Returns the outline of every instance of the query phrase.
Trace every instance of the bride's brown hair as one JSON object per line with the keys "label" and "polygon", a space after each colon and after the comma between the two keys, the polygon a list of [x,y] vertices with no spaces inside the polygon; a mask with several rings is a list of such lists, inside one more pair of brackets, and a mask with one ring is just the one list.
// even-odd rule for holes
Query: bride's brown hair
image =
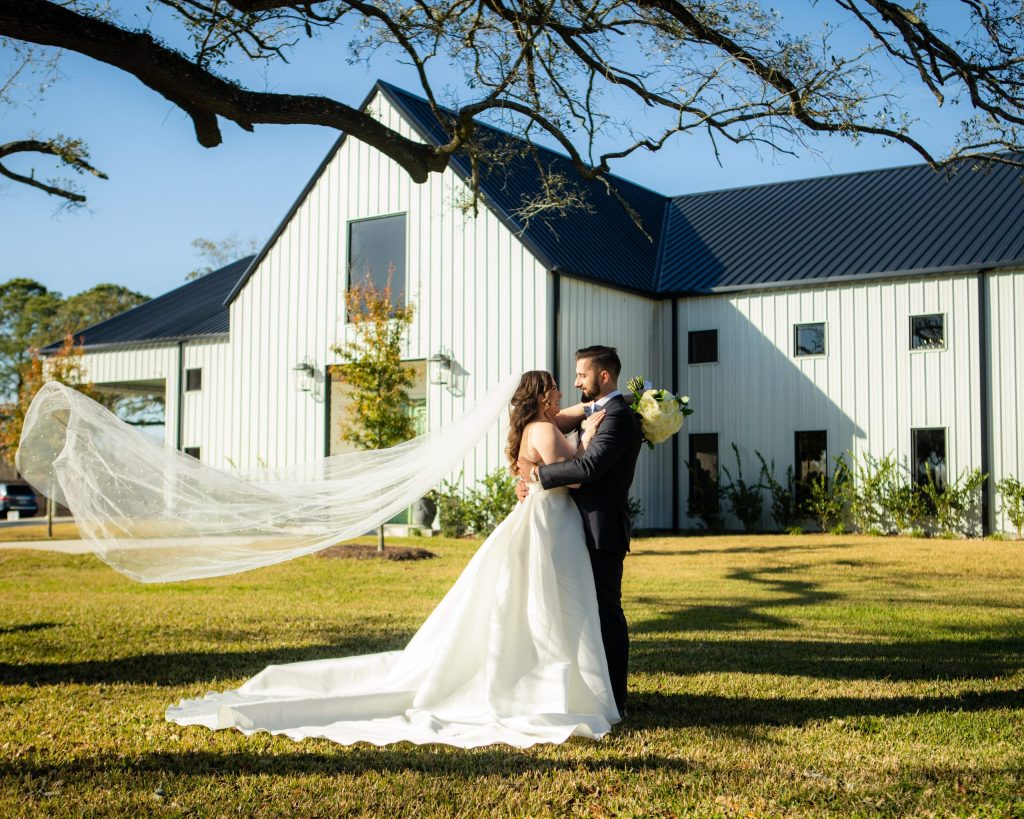
{"label": "bride's brown hair", "polygon": [[556,382],[549,371],[525,371],[512,398],[510,406],[510,427],[508,435],[508,442],[505,452],[510,464],[510,470],[513,475],[518,475],[517,461],[525,426],[546,410],[551,392],[556,389]]}

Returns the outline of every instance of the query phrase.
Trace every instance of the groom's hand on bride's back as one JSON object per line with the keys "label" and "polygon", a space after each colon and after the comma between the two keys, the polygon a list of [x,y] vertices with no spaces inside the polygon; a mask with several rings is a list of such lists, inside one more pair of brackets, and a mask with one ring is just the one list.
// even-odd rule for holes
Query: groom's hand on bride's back
{"label": "groom's hand on bride's back", "polygon": [[[526,478],[521,478],[515,485],[515,490],[519,503],[523,502],[527,496],[529,492]],[[519,461],[520,475],[528,475],[529,470],[534,464],[524,461]]]}

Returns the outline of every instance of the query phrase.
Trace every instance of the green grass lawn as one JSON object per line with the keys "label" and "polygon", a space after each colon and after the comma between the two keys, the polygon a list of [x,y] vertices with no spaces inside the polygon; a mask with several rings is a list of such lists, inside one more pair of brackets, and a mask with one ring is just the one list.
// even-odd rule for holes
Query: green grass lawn
{"label": "green grass lawn", "polygon": [[[12,525],[0,526],[0,542],[40,540],[48,540],[48,529],[46,519],[34,518],[31,523]],[[53,523],[53,539],[80,539],[80,534],[74,522],[66,521]]]}
{"label": "green grass lawn", "polygon": [[580,740],[522,751],[499,746],[471,751],[404,744],[383,749],[184,728],[163,722],[166,704],[239,684],[267,664],[400,648],[448,588],[477,545],[474,541],[401,540],[433,550],[440,559],[415,562],[304,559],[234,577],[162,586],[139,586],[91,558],[21,551],[0,551],[0,815],[460,815],[943,815],[1022,816],[1024,805],[1024,543],[803,535],[640,539],[626,563],[625,606],[632,630],[630,721],[600,743]]}

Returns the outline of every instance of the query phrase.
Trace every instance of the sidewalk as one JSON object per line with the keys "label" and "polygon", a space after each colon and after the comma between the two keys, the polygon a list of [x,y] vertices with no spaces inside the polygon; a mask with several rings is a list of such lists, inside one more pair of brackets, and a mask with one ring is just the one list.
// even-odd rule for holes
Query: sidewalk
{"label": "sidewalk", "polygon": [[[0,550],[18,549],[57,552],[69,554],[87,554],[93,551],[86,541],[78,539],[43,539],[41,540],[0,540]],[[7,528],[12,529],[25,526],[45,526],[46,520],[45,516],[37,515],[32,517],[22,518],[16,520],[0,519],[0,530]],[[54,524],[74,522],[74,518],[70,516],[59,516],[53,518]]]}

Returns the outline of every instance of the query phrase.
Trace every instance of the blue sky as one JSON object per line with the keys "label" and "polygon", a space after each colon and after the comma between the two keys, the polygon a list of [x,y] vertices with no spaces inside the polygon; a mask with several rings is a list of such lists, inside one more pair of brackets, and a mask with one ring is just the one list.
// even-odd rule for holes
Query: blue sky
{"label": "blue sky", "polygon": [[[217,241],[231,235],[263,241],[272,232],[338,135],[335,131],[303,126],[259,126],[253,134],[223,122],[224,144],[212,150],[197,145],[190,121],[176,108],[123,72],[72,54],[62,58],[63,80],[48,91],[44,100],[27,107],[0,111],[0,141],[61,133],[82,137],[91,148],[93,163],[109,174],[109,181],[85,179],[88,209],[55,214],[57,201],[25,186],[0,181],[0,282],[24,275],[68,296],[104,281],[121,284],[154,296],[180,285],[188,272],[201,263],[190,242],[200,236]],[[913,163],[919,160],[909,149],[872,140],[855,145],[834,136],[812,144],[819,157],[804,151],[797,157],[756,153],[750,148],[720,144],[723,167],[719,167],[705,135],[683,136],[657,154],[636,155],[615,167],[615,172],[663,193],[678,194]],[[418,83],[411,69],[383,56],[368,67],[347,65],[344,36],[302,46],[292,63],[264,77],[250,70],[248,78],[257,88],[320,93],[356,105],[379,77],[418,93]],[[903,104],[921,119],[914,133],[939,152],[949,145],[958,118],[956,109],[937,109],[928,94],[910,85]],[[22,173],[35,166],[40,177],[52,176],[48,163],[22,160],[9,163]],[[775,5],[790,15],[810,8],[804,0],[786,0]],[[459,82],[454,72],[446,81]]]}

